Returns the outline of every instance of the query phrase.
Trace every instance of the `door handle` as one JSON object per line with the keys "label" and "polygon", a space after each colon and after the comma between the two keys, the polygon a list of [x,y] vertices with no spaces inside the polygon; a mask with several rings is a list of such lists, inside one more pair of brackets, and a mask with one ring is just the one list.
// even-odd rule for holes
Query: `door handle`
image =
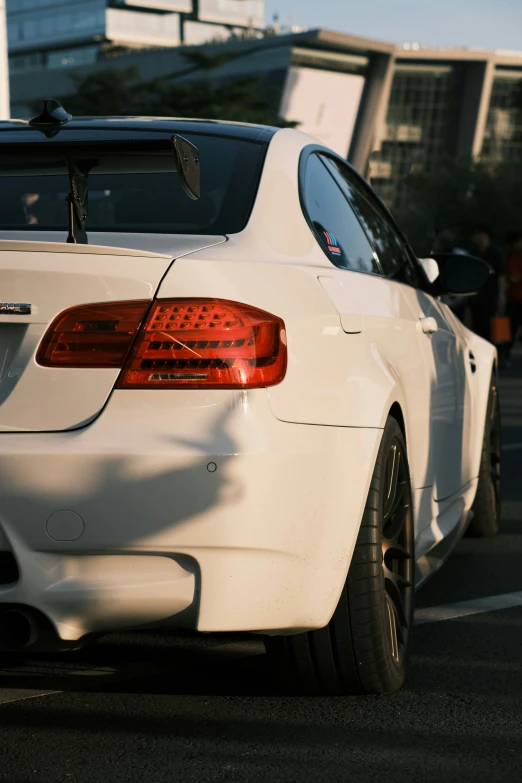
{"label": "door handle", "polygon": [[420,323],[422,328],[423,333],[428,334],[432,334],[438,332],[439,327],[437,322],[434,317],[426,317],[420,319]]}

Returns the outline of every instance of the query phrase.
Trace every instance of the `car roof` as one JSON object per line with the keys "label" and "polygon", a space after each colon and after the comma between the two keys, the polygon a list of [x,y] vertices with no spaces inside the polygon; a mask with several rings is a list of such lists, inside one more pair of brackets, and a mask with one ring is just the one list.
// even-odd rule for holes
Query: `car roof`
{"label": "car roof", "polygon": [[268,126],[211,120],[141,117],[77,117],[60,126],[31,126],[27,120],[10,120],[0,122],[0,143],[46,142],[51,136],[54,141],[86,141],[110,138],[113,133],[123,139],[127,133],[131,138],[138,138],[143,134],[155,133],[170,134],[180,133],[210,135],[267,143],[279,129]]}

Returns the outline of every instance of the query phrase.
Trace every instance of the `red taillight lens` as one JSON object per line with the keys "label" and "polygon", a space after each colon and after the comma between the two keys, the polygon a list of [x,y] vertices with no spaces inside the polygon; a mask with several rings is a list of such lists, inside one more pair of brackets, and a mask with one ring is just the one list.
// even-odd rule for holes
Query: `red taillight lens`
{"label": "red taillight lens", "polygon": [[168,299],[154,302],[128,359],[117,386],[121,388],[191,388],[257,388],[278,384],[285,376],[287,359],[285,325],[280,318],[247,305],[216,299]]}
{"label": "red taillight lens", "polygon": [[93,304],[70,309],[59,315],[51,325],[43,339],[36,356],[36,361],[43,366],[52,367],[83,368],[118,368],[122,367],[150,303],[146,301],[134,301],[105,304]]}

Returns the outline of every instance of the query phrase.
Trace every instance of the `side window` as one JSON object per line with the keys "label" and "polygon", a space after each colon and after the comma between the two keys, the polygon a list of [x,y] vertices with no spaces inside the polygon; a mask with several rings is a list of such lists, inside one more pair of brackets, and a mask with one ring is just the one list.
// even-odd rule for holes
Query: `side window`
{"label": "side window", "polygon": [[306,166],[303,199],[305,209],[314,228],[316,236],[324,251],[336,266],[354,271],[379,274],[380,270],[371,246],[353,210],[319,156],[313,153],[307,160]]}
{"label": "side window", "polygon": [[334,159],[325,157],[325,163],[343,191],[359,218],[376,252],[385,276],[417,287],[421,287],[421,278],[413,262],[407,249],[393,226],[389,221],[384,210],[379,209],[378,202],[373,204],[364,192],[352,172]]}

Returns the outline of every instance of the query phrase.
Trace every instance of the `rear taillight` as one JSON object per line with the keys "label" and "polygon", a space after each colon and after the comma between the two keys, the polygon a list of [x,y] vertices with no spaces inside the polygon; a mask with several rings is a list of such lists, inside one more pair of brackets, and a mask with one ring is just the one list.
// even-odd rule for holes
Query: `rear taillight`
{"label": "rear taillight", "polygon": [[37,353],[36,360],[39,364],[49,367],[84,368],[121,368],[133,343],[141,323],[150,304],[147,300],[106,304],[94,304],[73,308],[60,314],[51,325],[44,337]]}
{"label": "rear taillight", "polygon": [[189,389],[210,388],[258,388],[277,384],[285,377],[287,358],[285,324],[280,318],[250,306],[225,300],[184,298],[155,301],[131,351],[117,386],[125,389],[160,388],[166,389],[181,388]]}

